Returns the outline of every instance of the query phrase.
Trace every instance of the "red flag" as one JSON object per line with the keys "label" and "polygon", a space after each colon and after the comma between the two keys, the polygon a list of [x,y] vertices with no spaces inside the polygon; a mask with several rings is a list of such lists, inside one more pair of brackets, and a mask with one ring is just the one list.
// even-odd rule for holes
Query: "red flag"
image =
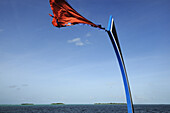
{"label": "red flag", "polygon": [[53,12],[54,16],[50,15],[52,14],[48,14],[52,17],[53,17],[53,18],[52,23],[54,26],[59,27],[64,27],[73,25],[81,23],[86,24],[88,24],[94,27],[97,27],[101,29],[105,29],[100,26],[102,25],[97,25],[88,20],[82,16],[76,11],[64,0],[48,0],[50,1],[50,5]]}

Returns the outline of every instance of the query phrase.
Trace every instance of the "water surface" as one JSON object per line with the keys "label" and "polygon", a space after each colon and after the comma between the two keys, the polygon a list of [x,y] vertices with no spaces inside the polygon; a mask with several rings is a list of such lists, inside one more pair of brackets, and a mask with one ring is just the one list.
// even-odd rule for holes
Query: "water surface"
{"label": "water surface", "polygon": [[[0,113],[127,113],[127,110],[126,105],[33,105],[29,106],[13,105],[0,105]],[[170,113],[170,105],[134,105],[135,111],[135,113]]]}

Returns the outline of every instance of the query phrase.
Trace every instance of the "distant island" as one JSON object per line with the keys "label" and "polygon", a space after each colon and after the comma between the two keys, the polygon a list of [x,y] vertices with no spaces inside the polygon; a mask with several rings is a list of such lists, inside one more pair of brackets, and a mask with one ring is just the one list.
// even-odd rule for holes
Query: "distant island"
{"label": "distant island", "polygon": [[32,103],[23,103],[20,105],[35,105]]}
{"label": "distant island", "polygon": [[51,103],[51,105],[64,105],[64,103]]}
{"label": "distant island", "polygon": [[128,105],[125,103],[93,103],[96,105]]}

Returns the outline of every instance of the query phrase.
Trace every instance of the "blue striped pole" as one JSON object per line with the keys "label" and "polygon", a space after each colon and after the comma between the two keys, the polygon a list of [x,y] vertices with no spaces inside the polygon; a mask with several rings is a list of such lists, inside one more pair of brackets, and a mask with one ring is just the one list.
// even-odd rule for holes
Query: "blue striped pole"
{"label": "blue striped pole", "polygon": [[114,23],[113,18],[114,17],[110,16],[109,22],[107,30],[106,30],[109,36],[111,41],[117,57],[120,68],[122,75],[124,86],[126,95],[127,105],[128,113],[134,113],[133,103],[132,100],[130,88],[128,80],[128,78],[124,62],[121,50],[119,43],[118,38],[116,31],[116,29]]}

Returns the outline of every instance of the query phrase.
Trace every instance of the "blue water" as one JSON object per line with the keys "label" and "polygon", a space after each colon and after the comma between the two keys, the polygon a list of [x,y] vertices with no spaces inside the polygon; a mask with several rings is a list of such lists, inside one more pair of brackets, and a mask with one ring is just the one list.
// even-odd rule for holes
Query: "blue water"
{"label": "blue water", "polygon": [[[127,113],[127,110],[126,105],[37,105],[29,106],[11,105],[0,105],[0,113]],[[135,110],[135,113],[170,113],[170,105],[136,105],[134,106]]]}

